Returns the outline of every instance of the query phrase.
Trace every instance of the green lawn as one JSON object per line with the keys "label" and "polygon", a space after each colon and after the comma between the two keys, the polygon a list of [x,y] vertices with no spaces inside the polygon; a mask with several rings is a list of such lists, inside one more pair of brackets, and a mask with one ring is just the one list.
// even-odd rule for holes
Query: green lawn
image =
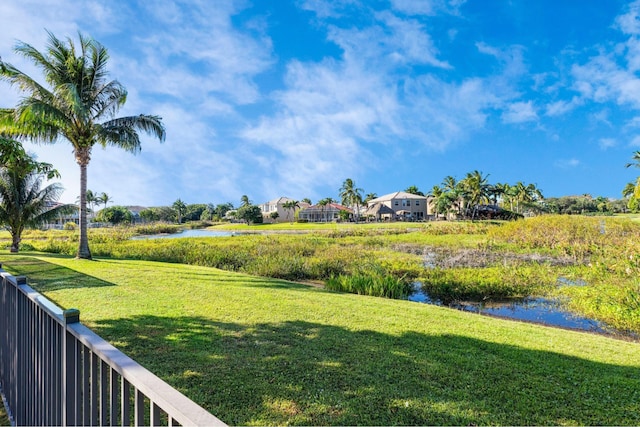
{"label": "green lawn", "polygon": [[12,273],[28,275],[30,284],[64,308],[79,308],[82,321],[122,350],[226,422],[235,425],[472,425],[640,425],[640,344],[600,336],[502,320],[417,303],[329,292],[295,283],[255,277],[208,268],[176,264],[106,259],[83,261],[54,255],[18,256],[0,255],[3,267]]}

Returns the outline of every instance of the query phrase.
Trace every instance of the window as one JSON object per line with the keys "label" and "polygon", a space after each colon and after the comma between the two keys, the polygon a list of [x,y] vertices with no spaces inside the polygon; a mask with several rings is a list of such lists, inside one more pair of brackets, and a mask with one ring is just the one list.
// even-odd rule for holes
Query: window
{"label": "window", "polygon": [[399,201],[395,200],[397,201],[394,201],[394,206],[399,206]]}
{"label": "window", "polygon": [[420,201],[418,200],[416,200],[415,206],[420,206]]}

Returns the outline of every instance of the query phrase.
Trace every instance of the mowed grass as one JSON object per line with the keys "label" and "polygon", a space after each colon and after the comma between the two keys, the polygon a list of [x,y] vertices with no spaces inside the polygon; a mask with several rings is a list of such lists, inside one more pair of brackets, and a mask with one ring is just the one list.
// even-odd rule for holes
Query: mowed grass
{"label": "mowed grass", "polygon": [[28,275],[30,284],[64,308],[79,308],[82,321],[122,350],[227,423],[237,425],[640,425],[640,344],[594,335],[513,322],[404,301],[337,293],[295,283],[238,274],[205,267],[141,261],[103,259],[86,261],[51,255],[26,256],[0,255],[4,268],[15,274]]}

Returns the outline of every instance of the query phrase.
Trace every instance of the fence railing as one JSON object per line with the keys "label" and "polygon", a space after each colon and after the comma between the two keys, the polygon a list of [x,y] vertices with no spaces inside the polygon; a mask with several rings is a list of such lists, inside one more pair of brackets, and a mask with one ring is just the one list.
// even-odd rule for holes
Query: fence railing
{"label": "fence railing", "polygon": [[64,311],[26,284],[26,278],[10,276],[0,266],[0,385],[12,419],[16,425],[92,425],[192,425],[221,426],[225,424],[104,340],[79,322],[79,312],[73,309]]}

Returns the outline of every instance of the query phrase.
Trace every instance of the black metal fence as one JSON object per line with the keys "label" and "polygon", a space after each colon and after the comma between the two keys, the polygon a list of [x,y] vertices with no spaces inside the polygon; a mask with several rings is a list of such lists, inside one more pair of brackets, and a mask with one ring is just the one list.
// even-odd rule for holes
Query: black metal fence
{"label": "black metal fence", "polygon": [[62,310],[26,284],[26,278],[11,276],[0,268],[0,385],[13,422],[17,425],[92,425],[194,425],[221,426],[225,424],[111,345],[80,323],[78,310]]}

